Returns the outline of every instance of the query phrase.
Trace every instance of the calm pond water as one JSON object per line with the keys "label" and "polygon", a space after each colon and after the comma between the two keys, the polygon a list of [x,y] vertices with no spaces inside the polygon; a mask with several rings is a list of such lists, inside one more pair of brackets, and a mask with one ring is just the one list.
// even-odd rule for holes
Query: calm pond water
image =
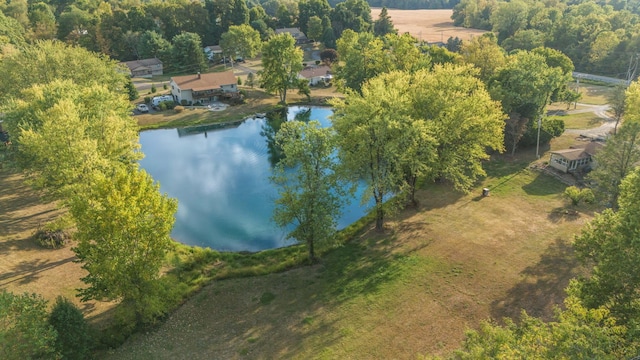
{"label": "calm pond water", "polygon": [[[277,197],[277,189],[269,180],[277,156],[270,145],[270,137],[285,119],[317,120],[326,126],[331,125],[327,117],[332,114],[331,108],[311,108],[291,107],[286,114],[269,114],[267,119],[248,119],[241,123],[223,128],[211,126],[145,131],[140,134],[140,141],[145,157],[139,164],[160,183],[161,191],[178,200],[179,204],[172,238],[185,244],[229,251],[256,251],[290,245],[294,241],[286,239],[285,230],[278,228],[272,220],[274,201]],[[345,207],[343,215],[339,222],[339,228],[347,227],[366,213],[358,198]]]}

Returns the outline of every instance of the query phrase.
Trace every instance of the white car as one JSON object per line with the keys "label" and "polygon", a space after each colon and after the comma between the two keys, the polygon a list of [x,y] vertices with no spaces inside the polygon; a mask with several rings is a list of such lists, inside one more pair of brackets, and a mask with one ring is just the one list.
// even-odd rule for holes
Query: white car
{"label": "white car", "polygon": [[149,109],[147,105],[145,104],[138,104],[136,108],[139,112],[144,113],[148,113],[149,111]]}

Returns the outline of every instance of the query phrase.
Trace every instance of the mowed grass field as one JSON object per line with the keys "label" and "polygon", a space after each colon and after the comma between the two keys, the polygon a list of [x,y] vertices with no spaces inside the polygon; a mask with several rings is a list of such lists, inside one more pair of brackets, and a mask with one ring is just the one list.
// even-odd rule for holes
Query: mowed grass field
{"label": "mowed grass field", "polygon": [[[435,42],[441,41],[446,43],[449,37],[457,37],[463,40],[468,40],[475,36],[479,36],[487,32],[483,30],[471,29],[454,26],[451,17],[453,10],[449,9],[429,10],[408,10],[388,9],[388,13],[392,20],[396,29],[400,34],[409,33],[420,41]],[[381,8],[371,8],[372,20],[377,20],[380,14]]]}
{"label": "mowed grass field", "polygon": [[[572,255],[571,241],[592,215],[587,210],[571,217],[564,214],[565,202],[561,196],[565,185],[550,177],[527,168],[531,155],[520,161],[498,158],[486,164],[490,175],[468,195],[452,192],[446,185],[430,185],[419,192],[420,205],[416,208],[406,209],[388,222],[386,232],[381,235],[369,229],[350,242],[326,255],[319,264],[265,276],[217,281],[206,287],[173,314],[157,330],[136,335],[121,347],[104,354],[105,359],[409,359],[421,354],[447,354],[460,345],[466,329],[477,327],[481,320],[517,317],[522,309],[533,315],[549,319],[554,307],[562,302],[567,282],[580,271]],[[490,197],[480,197],[482,187],[489,187]]]}

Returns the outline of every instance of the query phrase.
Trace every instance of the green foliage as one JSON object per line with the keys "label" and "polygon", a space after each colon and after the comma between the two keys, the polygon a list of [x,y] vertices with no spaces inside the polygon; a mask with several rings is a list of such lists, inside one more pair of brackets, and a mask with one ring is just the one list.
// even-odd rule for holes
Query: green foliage
{"label": "green foliage", "polygon": [[80,290],[79,294],[83,300],[94,299],[120,299],[125,304],[133,309],[139,322],[151,322],[163,307],[156,306],[160,293],[157,280],[159,270],[166,253],[171,246],[170,232],[173,226],[177,202],[160,194],[158,185],[154,183],[147,173],[140,170],[115,167],[108,173],[95,173],[90,182],[90,186],[72,199],[70,210],[76,220],[78,245],[73,249],[89,274],[82,279],[89,287]]}
{"label": "green foliage", "polygon": [[130,165],[140,158],[137,129],[135,122],[130,115],[131,105],[126,99],[102,86],[97,85],[86,88],[67,81],[56,80],[46,85],[36,85],[22,92],[20,99],[10,101],[5,110],[5,124],[17,148],[15,160],[20,168],[27,171],[33,184],[38,188],[46,189],[49,194],[59,198],[66,192],[74,192],[73,186],[85,184],[87,175],[94,170],[107,168],[111,163]]}
{"label": "green foliage", "polygon": [[[368,187],[364,194],[363,203],[372,197],[375,201],[376,229],[382,229],[385,208],[382,204],[391,193],[400,194],[405,192],[412,200],[417,178],[449,180],[458,190],[467,191],[478,177],[485,174],[480,161],[488,158],[486,149],[502,150],[502,138],[503,118],[499,104],[491,100],[489,95],[470,67],[446,66],[435,66],[434,71],[420,70],[414,74],[395,72],[378,76],[365,83],[361,94],[348,90],[346,100],[335,100],[333,122],[338,138],[339,157],[346,173],[354,180],[365,179]],[[388,204],[388,210],[392,210],[395,206]]]}
{"label": "green foliage", "polygon": [[640,170],[635,169],[622,181],[619,200],[619,207],[617,212],[607,209],[584,228],[582,234],[576,238],[574,245],[578,256],[589,265],[594,265],[591,274],[577,283],[574,289],[587,307],[594,308],[604,306],[610,309],[612,315],[625,324],[637,324],[640,319],[640,306],[637,295],[640,288],[640,281],[635,270],[640,259],[640,248],[637,243],[640,238],[640,231],[637,225],[640,221],[640,204],[637,199],[640,192]]}
{"label": "green foliage", "polygon": [[64,297],[58,297],[49,317],[49,324],[57,331],[56,348],[63,358],[71,360],[76,359],[81,360],[89,357],[93,342],[92,334],[92,330],[81,312],[74,304]]}
{"label": "green foliage", "polygon": [[223,34],[220,41],[220,46],[223,51],[223,55],[229,57],[232,61],[238,57],[248,59],[256,56],[262,44],[260,34],[259,32],[248,25],[231,26],[228,31]]}
{"label": "green foliage", "polygon": [[157,88],[156,88],[155,84],[152,83],[150,91],[152,92],[150,93],[155,93],[157,92]]}
{"label": "green foliage", "polygon": [[509,319],[505,320],[507,326],[499,326],[489,322],[483,322],[478,331],[473,330],[468,332],[461,350],[456,351],[454,359],[505,359],[525,358],[548,359],[613,359],[628,358],[635,355],[634,346],[625,339],[626,327],[618,326],[605,308],[587,309],[575,297],[570,297],[565,300],[566,310],[562,311],[558,310],[554,321],[546,323],[523,312],[522,318],[518,324]]}
{"label": "green foliage", "polygon": [[616,134],[609,138],[602,149],[594,155],[595,169],[588,175],[587,179],[594,183],[593,187],[597,197],[603,203],[616,209],[618,205],[618,197],[621,190],[619,186],[624,178],[636,168],[636,164],[640,161],[640,123],[632,121],[625,121],[622,126]]}
{"label": "green foliage", "polygon": [[190,73],[203,72],[207,70],[207,63],[200,36],[198,34],[189,32],[184,32],[178,35],[177,35],[172,38],[173,49],[171,67],[176,71],[184,73]]}
{"label": "green foliage", "polygon": [[253,72],[249,72],[249,73],[247,76],[246,82],[245,83],[246,85],[251,87],[252,89],[255,85],[255,76]]}
{"label": "green foliage", "polygon": [[134,101],[138,99],[139,95],[139,94],[130,78],[126,83],[125,87],[127,92],[128,98],[130,101]]}
{"label": "green foliage", "polygon": [[587,188],[581,189],[575,186],[570,186],[565,189],[564,196],[570,200],[572,205],[575,206],[579,205],[580,202],[593,203],[595,199],[594,195],[591,189]]}
{"label": "green foliage", "polygon": [[311,261],[315,260],[315,247],[329,243],[335,236],[337,223],[342,203],[336,175],[336,165],[332,157],[335,147],[333,133],[330,128],[321,128],[317,120],[306,123],[295,121],[288,121],[283,124],[276,136],[276,145],[282,149],[284,157],[277,165],[272,179],[279,187],[279,197],[276,201],[276,207],[273,215],[276,224],[283,227],[293,223],[296,227],[287,236],[306,243]]}
{"label": "green foliage", "polygon": [[0,294],[0,358],[9,360],[38,359],[57,358],[58,354],[56,350],[55,343],[57,334],[55,329],[47,322],[47,302],[42,297],[32,294],[15,295],[4,290]]}
{"label": "green foliage", "polygon": [[126,84],[126,76],[116,70],[118,66],[116,61],[110,60],[105,56],[90,52],[80,47],[71,46],[59,41],[41,41],[31,45],[27,46],[20,51],[5,55],[0,63],[0,97],[4,103],[12,97],[20,97],[20,92],[31,87],[36,84],[46,84],[55,80],[69,80],[77,85],[89,88],[95,85],[101,86],[115,92],[121,92]]}
{"label": "green foliage", "polygon": [[430,67],[431,64],[428,57],[424,56],[415,45],[415,39],[408,35],[387,34],[384,39],[377,38],[370,32],[357,33],[351,30],[347,30],[342,33],[342,37],[338,40],[337,49],[341,62],[336,64],[334,70],[339,89],[351,89],[359,92],[366,81],[378,75],[395,70],[412,71]]}
{"label": "green foliage", "polygon": [[376,36],[380,37],[384,36],[388,34],[397,34],[397,30],[394,26],[390,16],[388,15],[388,11],[386,7],[383,7],[379,15],[378,19],[374,22],[373,27],[373,31]]}
{"label": "green foliage", "polygon": [[263,69],[259,73],[262,85],[266,91],[271,93],[276,92],[279,96],[281,103],[286,103],[287,89],[298,88],[299,82],[297,76],[299,71],[303,69],[302,63],[303,59],[303,51],[295,46],[295,41],[289,33],[284,33],[271,38],[263,45],[262,56],[262,61]]}

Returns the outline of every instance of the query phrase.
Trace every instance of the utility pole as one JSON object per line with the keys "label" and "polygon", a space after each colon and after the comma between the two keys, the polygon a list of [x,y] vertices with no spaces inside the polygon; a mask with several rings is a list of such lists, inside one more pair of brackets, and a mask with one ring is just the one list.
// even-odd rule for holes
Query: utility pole
{"label": "utility pole", "polygon": [[540,137],[541,123],[542,115],[539,115],[538,120],[537,138],[536,151],[536,158],[539,159],[540,159],[539,151]]}

